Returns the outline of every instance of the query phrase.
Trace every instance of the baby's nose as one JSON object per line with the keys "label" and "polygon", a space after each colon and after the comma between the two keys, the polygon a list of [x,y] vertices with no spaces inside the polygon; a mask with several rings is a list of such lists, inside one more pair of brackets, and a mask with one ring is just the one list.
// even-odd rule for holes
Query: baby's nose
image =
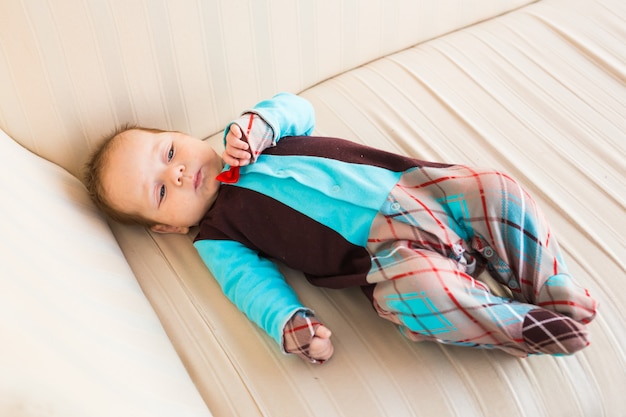
{"label": "baby's nose", "polygon": [[182,185],[185,169],[184,165],[180,165],[173,168],[173,176],[174,182],[178,185]]}

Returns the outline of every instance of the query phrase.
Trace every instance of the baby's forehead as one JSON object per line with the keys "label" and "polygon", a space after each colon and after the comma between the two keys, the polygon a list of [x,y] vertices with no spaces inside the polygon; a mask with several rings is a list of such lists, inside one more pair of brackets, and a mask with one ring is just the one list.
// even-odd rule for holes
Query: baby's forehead
{"label": "baby's forehead", "polygon": [[141,128],[133,128],[124,131],[117,135],[118,139],[122,141],[147,140],[153,140],[157,138],[159,134],[165,133],[157,130]]}
{"label": "baby's forehead", "polygon": [[136,160],[144,156],[148,156],[156,143],[157,134],[153,132],[143,131],[135,129],[131,129],[120,133],[112,138],[107,154],[105,163],[106,171],[115,170],[125,165],[129,164],[132,160]]}
{"label": "baby's forehead", "polygon": [[[102,167],[101,176],[101,180],[104,188],[110,190],[126,188],[130,187],[131,190],[138,188],[142,182],[152,163],[156,147],[159,143],[154,139],[157,139],[158,133],[145,130],[132,129],[122,132],[113,138],[105,161]],[[115,200],[116,196],[109,195],[109,199]]]}
{"label": "baby's forehead", "polygon": [[159,132],[157,132],[139,129],[130,129],[120,133],[113,138],[113,142],[111,145],[112,154],[116,154],[120,151],[140,153],[145,152],[149,147],[153,145],[158,138]]}

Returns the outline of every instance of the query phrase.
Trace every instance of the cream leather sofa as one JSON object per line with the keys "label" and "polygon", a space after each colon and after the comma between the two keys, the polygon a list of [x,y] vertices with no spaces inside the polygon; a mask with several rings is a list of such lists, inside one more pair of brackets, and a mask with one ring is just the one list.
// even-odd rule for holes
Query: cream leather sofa
{"label": "cream leather sofa", "polygon": [[[623,0],[335,0],[1,0],[0,5],[0,313],[0,415],[9,417],[190,416],[464,416],[626,416],[626,7]],[[89,200],[79,177],[86,158],[103,135],[125,122],[187,132],[221,147],[221,129],[241,111],[280,91],[297,92],[312,102],[318,115],[315,134],[341,137],[425,159],[491,166],[511,172],[535,195],[558,233],[571,271],[601,302],[599,317],[591,324],[592,346],[572,357],[532,357],[521,361],[503,353],[407,342],[390,323],[378,319],[358,289],[335,291],[312,288],[296,271],[284,271],[301,296],[333,330],[336,355],[328,364],[316,368],[282,353],[225,299],[194,251],[189,236],[156,236],[141,228],[109,224]]]}

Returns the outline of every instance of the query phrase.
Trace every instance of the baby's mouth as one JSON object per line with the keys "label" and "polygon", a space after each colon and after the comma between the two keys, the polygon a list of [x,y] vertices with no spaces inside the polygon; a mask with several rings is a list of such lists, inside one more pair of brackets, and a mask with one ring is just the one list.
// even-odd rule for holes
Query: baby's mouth
{"label": "baby's mouth", "polygon": [[203,171],[199,170],[194,177],[194,181],[193,186],[194,184],[194,190],[197,190],[200,186],[202,182],[202,172]]}

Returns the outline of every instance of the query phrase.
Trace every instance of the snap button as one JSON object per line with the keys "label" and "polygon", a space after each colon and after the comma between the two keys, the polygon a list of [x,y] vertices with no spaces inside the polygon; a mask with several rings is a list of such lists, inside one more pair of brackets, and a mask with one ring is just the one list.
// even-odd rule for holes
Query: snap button
{"label": "snap button", "polygon": [[519,286],[517,282],[513,279],[508,282],[508,284],[509,288],[513,289],[517,289]]}
{"label": "snap button", "polygon": [[492,257],[493,257],[494,253],[493,249],[489,247],[486,247],[483,251],[483,256],[488,259]]}
{"label": "snap button", "polygon": [[397,202],[395,202],[391,204],[391,209],[395,211],[398,211],[400,208],[401,207],[399,203]]}
{"label": "snap button", "polygon": [[340,190],[341,189],[339,185],[336,185],[331,188],[331,190],[334,194],[335,193],[339,192]]}

